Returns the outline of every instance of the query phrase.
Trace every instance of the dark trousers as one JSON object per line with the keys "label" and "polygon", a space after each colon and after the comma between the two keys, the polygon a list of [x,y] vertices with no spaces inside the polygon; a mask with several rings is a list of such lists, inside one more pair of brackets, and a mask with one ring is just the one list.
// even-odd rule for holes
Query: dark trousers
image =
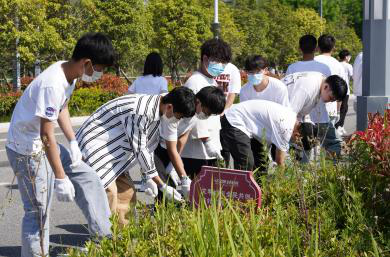
{"label": "dark trousers", "polygon": [[[175,187],[174,183],[168,178],[170,177],[164,174],[166,174],[165,170],[168,165],[171,161],[169,155],[168,156],[168,151],[159,144],[155,151],[154,152],[154,157],[156,168],[158,172],[159,177],[166,183],[170,186]],[[160,202],[162,202],[163,198],[163,195],[159,190],[158,193],[156,200]]]}
{"label": "dark trousers", "polygon": [[313,141],[317,135],[318,133],[318,128],[317,126],[310,123],[301,123],[300,129],[300,133],[302,138],[302,144],[305,151],[311,150],[313,147]]}
{"label": "dark trousers", "polygon": [[348,110],[348,105],[349,95],[346,95],[341,104],[340,111],[340,117],[339,121],[335,124],[336,130],[338,127],[342,127],[344,126],[345,118],[347,114]]}
{"label": "dark trousers", "polygon": [[221,124],[222,130],[221,128],[222,147],[228,151],[229,151],[233,158],[234,162],[234,168],[241,170],[248,170],[252,171],[255,167],[259,167],[266,170],[268,168],[263,164],[267,163],[268,156],[264,150],[265,146],[260,142],[256,140],[252,140],[244,133],[240,130],[230,125],[226,117],[222,117]]}
{"label": "dark trousers", "polygon": [[212,166],[217,167],[218,164],[216,159],[208,159],[210,160],[202,159],[186,158],[182,158],[183,164],[184,164],[184,168],[189,178],[193,179],[200,173],[202,165],[203,166]]}

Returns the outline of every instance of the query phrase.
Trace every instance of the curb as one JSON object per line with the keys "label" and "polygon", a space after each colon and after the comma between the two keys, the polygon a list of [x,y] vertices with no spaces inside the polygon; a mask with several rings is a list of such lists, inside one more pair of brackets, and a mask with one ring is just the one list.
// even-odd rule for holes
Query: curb
{"label": "curb", "polygon": [[[72,117],[70,118],[72,126],[79,126],[83,124],[85,120],[89,118],[89,116],[81,116],[79,117]],[[7,133],[10,125],[10,122],[5,122],[7,123],[0,123],[0,133]],[[58,127],[58,125],[56,122],[56,127]]]}

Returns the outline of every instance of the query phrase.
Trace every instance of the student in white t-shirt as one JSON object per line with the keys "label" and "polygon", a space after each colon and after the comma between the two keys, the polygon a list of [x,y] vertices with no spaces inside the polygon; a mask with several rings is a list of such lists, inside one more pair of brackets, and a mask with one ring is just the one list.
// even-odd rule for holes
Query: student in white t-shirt
{"label": "student in white t-shirt", "polygon": [[[300,38],[299,43],[299,47],[302,53],[302,61],[295,62],[289,66],[287,70],[286,75],[288,75],[299,72],[318,72],[327,77],[331,75],[331,70],[327,65],[320,62],[314,60],[315,54],[317,47],[317,39],[313,35],[307,34]],[[302,137],[302,141],[305,154],[302,154],[303,157],[302,161],[307,163],[310,158],[311,160],[311,151],[310,151],[312,147],[310,142],[313,140],[308,137],[313,133],[305,133],[308,132],[313,131],[313,124],[311,120],[309,115],[307,115],[304,122],[301,125],[301,129],[304,131]]]}
{"label": "student in white t-shirt", "polygon": [[351,55],[349,51],[344,49],[345,50],[340,51],[339,55],[340,63],[343,66],[346,78],[347,88],[348,89],[346,97],[343,100],[341,104],[340,111],[340,117],[339,121],[335,124],[335,126],[339,134],[342,135],[347,133],[344,128],[344,123],[346,115],[348,111],[348,102],[350,93],[349,82],[353,75],[353,68],[351,64],[349,64],[350,58],[351,60]]}
{"label": "student in white t-shirt", "polygon": [[228,63],[225,68],[222,74],[215,78],[219,88],[221,88],[224,93],[226,97],[226,104],[225,109],[229,108],[234,102],[236,95],[240,93],[241,85],[241,75],[239,70],[234,64],[230,63]]}
{"label": "student in white t-shirt", "polygon": [[288,90],[283,82],[275,78],[265,75],[268,67],[268,63],[262,56],[258,55],[254,55],[247,58],[245,62],[245,69],[248,75],[248,82],[241,88],[240,95],[240,102],[255,99],[266,100],[275,102],[287,107],[289,107]]}
{"label": "student in white t-shirt", "polygon": [[[219,88],[212,86],[208,86],[201,89],[196,95],[196,116],[189,118],[185,118],[181,120],[176,124],[167,123],[164,119],[160,122],[160,143],[155,151],[157,171],[158,170],[160,174],[170,177],[175,186],[181,183],[182,192],[185,197],[188,197],[190,188],[191,180],[195,174],[187,173],[180,155],[188,139],[191,130],[194,126],[198,119],[201,120],[206,118],[211,115],[220,115],[224,109],[225,97],[224,93]],[[162,165],[159,165],[158,160],[160,160]]]}
{"label": "student in white t-shirt", "polygon": [[[336,130],[334,125],[340,117],[339,111],[340,105],[336,102],[332,103],[328,103],[324,105],[319,105],[318,108],[314,109],[310,115],[311,119],[314,123],[318,123],[319,128],[322,130],[327,131],[325,137],[323,145],[327,151],[335,153],[339,155],[341,151],[341,144],[342,140]],[[320,55],[316,56],[315,60],[324,64],[328,66],[331,71],[331,75],[337,75],[346,81],[347,79],[343,66],[332,56],[336,41],[334,37],[328,34],[324,34],[319,37],[318,42],[318,46],[320,51]],[[340,103],[344,98],[337,101]]]}
{"label": "student in white t-shirt", "polygon": [[331,75],[330,68],[326,65],[322,63],[315,60],[314,59],[317,46],[317,39],[312,35],[308,34],[301,37],[299,41],[299,47],[302,53],[302,60],[291,64],[288,67],[286,74],[287,75],[299,72],[306,72],[310,71],[323,73],[322,74],[327,77]]}
{"label": "student in white t-shirt", "polygon": [[166,79],[162,76],[163,70],[163,63],[160,55],[155,52],[151,52],[147,57],[144,64],[144,70],[143,75],[138,77],[131,85],[128,90],[129,93],[145,94],[150,95],[156,95],[168,92],[168,83]]}
{"label": "student in white t-shirt", "polygon": [[[217,157],[222,159],[221,152],[221,146],[219,134],[221,126],[220,123],[220,116],[207,116],[207,114],[201,114],[206,115],[207,119],[203,120],[197,120],[195,125],[192,129],[187,142],[181,155],[183,160],[186,172],[192,174],[197,175],[203,165],[214,166],[217,164]],[[232,55],[230,46],[221,39],[216,39],[215,38],[206,41],[201,47],[201,62],[198,71],[194,72],[184,85],[186,87],[191,88],[196,95],[202,88],[208,86],[218,86],[214,78],[215,78],[222,74],[226,66],[230,61]],[[220,106],[222,103],[217,102],[213,105]],[[227,103],[223,100],[223,105]]]}
{"label": "student in white t-shirt", "polygon": [[[240,95],[240,102],[256,99],[270,101],[278,103],[286,107],[290,107],[287,88],[283,82],[276,78],[265,75],[267,73],[268,63],[261,55],[254,55],[247,58],[245,62],[245,70],[248,75],[248,82],[241,88]],[[268,154],[264,151],[265,147],[262,143],[255,139],[251,139],[251,146],[254,158],[255,166],[260,168],[260,170],[264,170],[266,168],[268,161]]]}
{"label": "student in white t-shirt", "polygon": [[[79,77],[86,82],[94,82],[102,76],[104,68],[113,65],[115,53],[110,40],[104,35],[100,33],[89,33],[80,38],[76,44],[71,60],[57,62],[51,65],[30,83],[19,100],[13,112],[7,140],[6,149],[8,159],[18,181],[18,186],[23,204],[24,214],[22,225],[22,243],[21,256],[49,256],[49,212],[51,208],[53,193],[55,193],[59,201],[69,202],[74,200],[87,218],[90,232],[93,237],[111,236],[110,211],[107,198],[97,173],[82,160],[82,155],[72,128],[68,107],[68,102],[74,89],[76,81]],[[57,143],[54,132],[56,121],[70,144],[69,150],[62,145]],[[45,233],[41,241],[41,233]]]}
{"label": "student in white t-shirt", "polygon": [[289,143],[292,136],[297,134],[299,123],[296,118],[296,113],[289,108],[273,102],[262,100],[250,100],[234,105],[226,111],[221,123],[222,123],[221,135],[223,147],[229,150],[234,160],[234,168],[242,170],[254,170],[254,158],[251,147],[251,139],[253,138],[260,141],[264,139],[269,144],[273,143],[276,147],[276,161],[278,165],[283,166],[286,154],[289,148]]}
{"label": "student in white t-shirt", "polygon": [[[347,81],[347,77],[344,71],[344,67],[340,64],[338,60],[332,57],[333,49],[334,49],[336,40],[333,36],[326,34],[319,36],[318,42],[318,46],[320,51],[320,55],[316,56],[315,60],[328,66],[331,72],[330,76],[331,75],[337,75],[346,81]],[[330,120],[334,124],[339,117],[338,107],[336,102],[332,103],[327,103],[324,108],[320,107],[311,113],[311,118],[314,123],[329,123]]]}
{"label": "student in white t-shirt", "polygon": [[[310,113],[319,105],[324,105],[325,103],[342,100],[345,96],[347,91],[347,86],[344,80],[340,77],[336,75],[333,75],[326,78],[320,72],[301,72],[288,75],[282,79],[288,88],[290,105],[294,112],[296,112],[298,121],[304,122],[306,117]],[[307,135],[309,131],[313,131],[312,128],[303,129],[303,139],[313,135]],[[312,146],[307,142],[303,142],[305,151],[309,151]],[[332,149],[332,141],[329,142],[325,140],[323,146]]]}

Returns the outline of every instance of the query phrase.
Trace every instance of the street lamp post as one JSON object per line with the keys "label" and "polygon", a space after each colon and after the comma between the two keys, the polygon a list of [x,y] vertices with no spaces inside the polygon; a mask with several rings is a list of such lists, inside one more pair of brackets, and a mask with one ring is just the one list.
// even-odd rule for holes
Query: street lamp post
{"label": "street lamp post", "polygon": [[323,18],[323,0],[320,0],[320,9],[319,7],[320,11],[320,17]]}
{"label": "street lamp post", "polygon": [[214,38],[219,38],[220,32],[220,25],[218,19],[218,0],[214,0],[214,20],[211,26],[212,31],[214,35]]}
{"label": "street lamp post", "polygon": [[363,14],[364,18],[363,23],[363,72],[362,95],[357,97],[357,130],[364,130],[367,126],[367,114],[378,112],[383,113],[386,107],[390,102],[390,0],[363,0]]}

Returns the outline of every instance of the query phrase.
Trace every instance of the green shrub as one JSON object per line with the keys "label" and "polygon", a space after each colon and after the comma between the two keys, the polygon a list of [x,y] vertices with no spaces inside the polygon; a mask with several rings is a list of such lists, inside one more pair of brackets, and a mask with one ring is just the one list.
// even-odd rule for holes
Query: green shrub
{"label": "green shrub", "polygon": [[111,100],[119,96],[116,92],[112,92],[104,90],[100,88],[93,87],[91,88],[82,88],[75,90],[68,105],[71,116],[76,116],[89,115],[101,106]]}
{"label": "green shrub", "polygon": [[383,228],[376,226],[376,218],[365,208],[363,192],[359,191],[348,177],[350,173],[350,166],[346,164],[334,165],[323,160],[318,165],[302,166],[295,164],[284,170],[278,170],[271,176],[261,178],[263,200],[261,210],[250,204],[244,205],[226,200],[224,209],[217,205],[215,200],[209,209],[203,206],[197,209],[189,205],[177,206],[170,203],[157,206],[154,216],[150,216],[148,209],[138,206],[138,219],[131,219],[130,224],[119,230],[115,216],[113,220],[113,240],[103,239],[98,246],[91,242],[87,243],[88,254],[70,251],[71,256],[230,256],[377,256],[381,256],[388,252],[390,246],[388,232]]}
{"label": "green shrub", "polygon": [[22,93],[8,93],[4,94],[0,94],[0,117],[5,118],[10,118],[15,107],[21,94]]}

